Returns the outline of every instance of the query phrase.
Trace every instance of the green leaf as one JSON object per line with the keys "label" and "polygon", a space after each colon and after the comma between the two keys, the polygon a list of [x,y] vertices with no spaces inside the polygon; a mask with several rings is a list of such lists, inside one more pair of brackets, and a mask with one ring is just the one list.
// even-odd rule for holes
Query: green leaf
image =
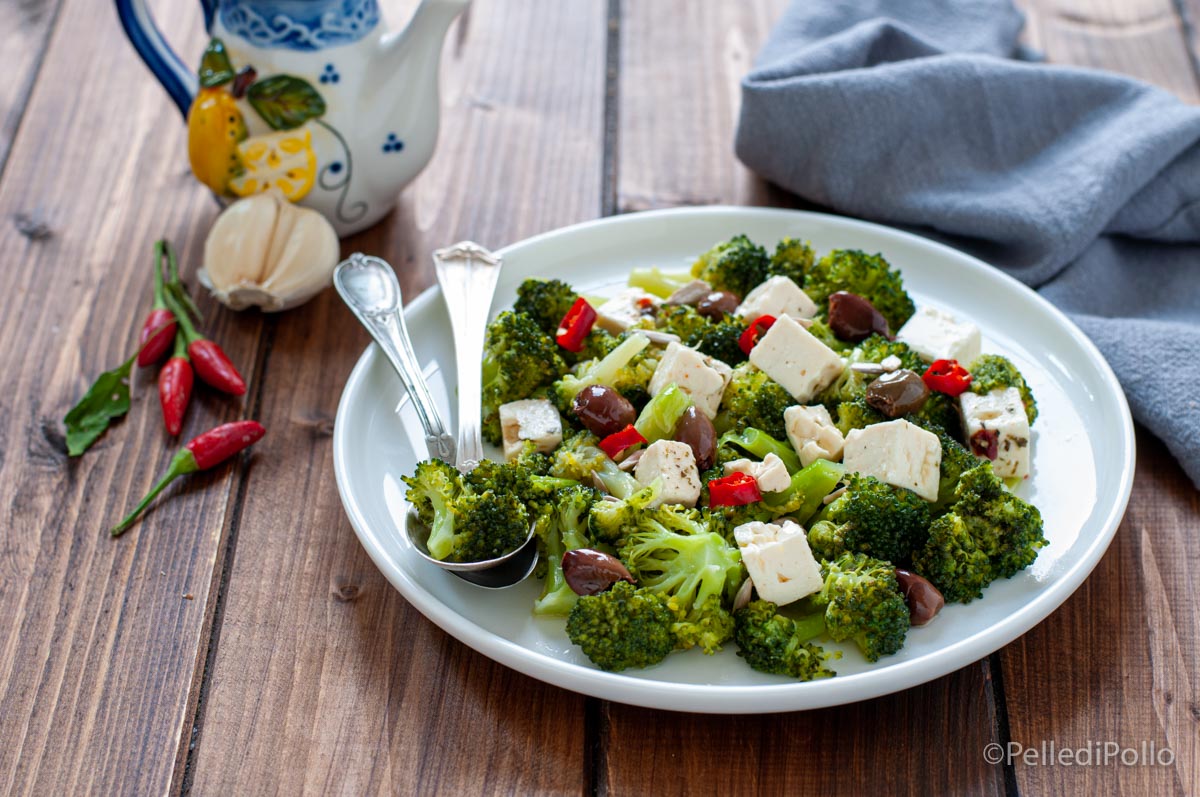
{"label": "green leaf", "polygon": [[314,87],[302,79],[288,75],[275,75],[252,84],[247,92],[247,98],[252,107],[258,112],[270,127],[276,130],[287,130],[294,129],[310,119],[322,117],[326,110],[324,100]]}
{"label": "green leaf", "polygon": [[204,88],[214,88],[233,80],[235,73],[230,59],[225,49],[224,43],[218,38],[212,38],[203,54],[198,72],[200,86]]}
{"label": "green leaf", "polygon": [[123,416],[129,411],[131,406],[129,380],[137,353],[116,368],[101,374],[83,397],[67,414],[64,419],[68,452],[72,457],[81,455],[104,433],[114,420]]}

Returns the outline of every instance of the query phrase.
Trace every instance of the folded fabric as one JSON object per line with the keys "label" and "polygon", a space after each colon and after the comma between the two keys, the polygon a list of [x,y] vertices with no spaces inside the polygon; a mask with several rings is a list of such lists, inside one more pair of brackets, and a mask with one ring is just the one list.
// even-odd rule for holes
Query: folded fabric
{"label": "folded fabric", "polygon": [[745,79],[736,143],[737,157],[762,176],[810,200],[845,213],[917,230],[977,256],[1032,286],[1069,314],[1105,355],[1126,392],[1135,419],[1161,438],[1200,488],[1200,292],[1200,110],[1151,85],[1100,71],[1029,62],[1017,41],[1024,19],[1008,0],[860,0],[816,3],[798,0],[789,7]]}

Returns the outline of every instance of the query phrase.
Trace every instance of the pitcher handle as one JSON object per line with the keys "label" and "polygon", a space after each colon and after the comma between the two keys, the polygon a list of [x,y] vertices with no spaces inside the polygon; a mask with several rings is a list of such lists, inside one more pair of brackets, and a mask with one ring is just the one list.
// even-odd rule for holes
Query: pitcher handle
{"label": "pitcher handle", "polygon": [[[194,73],[169,46],[154,22],[144,0],[115,0],[118,14],[125,33],[143,61],[162,85],[185,119],[197,89],[197,79]],[[205,3],[207,18],[209,3]]]}

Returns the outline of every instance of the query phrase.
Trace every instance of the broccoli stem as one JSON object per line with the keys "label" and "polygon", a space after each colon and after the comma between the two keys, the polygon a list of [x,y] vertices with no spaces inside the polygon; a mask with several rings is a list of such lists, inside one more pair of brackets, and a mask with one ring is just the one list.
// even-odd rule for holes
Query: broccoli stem
{"label": "broccoli stem", "polygon": [[801,464],[798,456],[790,444],[778,440],[758,429],[751,426],[739,433],[733,432],[727,432],[718,440],[718,447],[729,445],[734,445],[761,460],[769,453],[774,453],[782,460],[789,473],[796,473],[801,470]]}
{"label": "broccoli stem", "polygon": [[620,470],[616,464],[609,459],[599,468],[593,472],[610,494],[622,500],[626,499],[633,494],[644,487],[634,476],[627,472]]}
{"label": "broccoli stem", "polygon": [[801,524],[805,524],[823,505],[823,498],[830,493],[844,474],[845,468],[841,464],[819,459],[792,475],[790,486],[782,493],[769,493],[764,495],[763,502],[768,508],[790,503],[798,493],[803,499],[792,513]]}
{"label": "broccoli stem", "polygon": [[650,444],[661,439],[672,438],[679,419],[692,404],[691,397],[672,382],[648,402],[634,424],[637,431],[643,435]]}
{"label": "broccoli stem", "polygon": [[667,273],[655,267],[634,269],[629,276],[628,283],[630,287],[639,288],[662,298],[667,298],[676,290],[694,279],[689,272]]}
{"label": "broccoli stem", "polygon": [[620,371],[624,368],[642,351],[651,343],[645,335],[633,334],[628,337],[602,359],[580,374],[580,378],[571,381],[568,390],[568,397],[572,399],[585,387],[596,384],[607,385],[615,384]]}
{"label": "broccoli stem", "polygon": [[799,642],[804,643],[824,634],[826,630],[824,611],[820,611],[794,620],[794,635]]}

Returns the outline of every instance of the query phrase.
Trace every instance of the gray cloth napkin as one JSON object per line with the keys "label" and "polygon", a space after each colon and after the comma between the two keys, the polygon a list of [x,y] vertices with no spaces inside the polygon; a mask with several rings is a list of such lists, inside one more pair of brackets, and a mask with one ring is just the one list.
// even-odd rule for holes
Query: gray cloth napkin
{"label": "gray cloth napkin", "polygon": [[1017,41],[1024,20],[1008,0],[796,0],[786,12],[745,79],[736,143],[737,157],[762,176],[810,200],[849,214],[911,228],[980,257],[1032,286],[1069,314],[1105,355],[1123,386],[1135,418],[1163,440],[1200,488],[1200,136],[1200,110],[1153,86],[1105,72],[1030,62]]}

